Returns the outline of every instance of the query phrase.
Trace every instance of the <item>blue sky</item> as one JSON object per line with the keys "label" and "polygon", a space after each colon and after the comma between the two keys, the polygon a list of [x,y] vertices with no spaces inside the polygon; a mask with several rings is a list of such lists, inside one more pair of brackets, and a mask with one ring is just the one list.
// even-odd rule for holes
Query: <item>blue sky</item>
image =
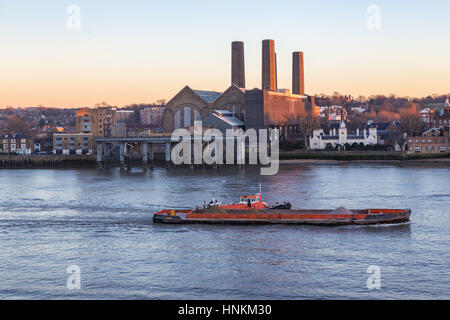
{"label": "blue sky", "polygon": [[[333,1],[329,0],[307,1],[148,1],[132,0],[50,1],[0,0],[0,71],[0,106],[10,105],[89,106],[102,100],[118,106],[135,102],[151,102],[161,98],[169,99],[186,84],[198,89],[224,90],[230,83],[230,43],[234,40],[241,40],[245,42],[247,88],[260,87],[261,57],[261,39],[275,39],[278,62],[279,87],[291,88],[291,52],[298,50],[305,51],[306,93],[314,94],[339,92],[352,95],[391,94],[417,96],[450,92],[450,1]],[[66,23],[69,15],[66,11],[71,4],[81,8],[81,30],[67,30]],[[381,9],[380,31],[367,28],[367,7],[377,5]]]}

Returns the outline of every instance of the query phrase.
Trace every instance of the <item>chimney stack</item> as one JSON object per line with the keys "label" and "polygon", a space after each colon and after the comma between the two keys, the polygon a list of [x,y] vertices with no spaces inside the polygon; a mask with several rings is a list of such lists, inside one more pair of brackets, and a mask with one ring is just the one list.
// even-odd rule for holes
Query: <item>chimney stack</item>
{"label": "chimney stack", "polygon": [[304,67],[303,52],[293,52],[293,61],[292,66],[293,70],[292,75],[292,90],[293,94],[305,95],[304,74]]}
{"label": "chimney stack", "polygon": [[278,91],[278,85],[277,70],[277,54],[275,51],[275,91]]}
{"label": "chimney stack", "polygon": [[276,64],[275,49],[274,40],[267,39],[262,41],[262,90],[266,90],[275,91],[277,90],[276,85],[277,80],[276,77],[277,72],[276,71]]}
{"label": "chimney stack", "polygon": [[231,74],[232,72],[231,78],[232,78],[231,82],[235,85],[240,88],[245,88],[245,74],[244,51],[244,43],[241,41],[233,41],[232,44],[232,67]]}

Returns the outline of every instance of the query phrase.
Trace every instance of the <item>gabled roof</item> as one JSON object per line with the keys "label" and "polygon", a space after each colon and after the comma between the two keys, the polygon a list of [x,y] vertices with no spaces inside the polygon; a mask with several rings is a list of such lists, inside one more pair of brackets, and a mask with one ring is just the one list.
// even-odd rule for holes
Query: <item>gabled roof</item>
{"label": "gabled roof", "polygon": [[[214,102],[217,105],[222,105],[225,103],[229,103],[232,101],[239,102],[243,103],[245,90],[236,86],[237,85],[233,84],[225,90]],[[243,101],[234,101],[237,99],[238,100],[242,100]],[[223,100],[224,98],[224,101],[220,101]]]}
{"label": "gabled roof", "polygon": [[189,94],[196,100],[198,100],[198,102],[203,104],[207,104],[209,103],[198,94],[202,92],[200,91],[191,89],[187,84],[183,89],[178,92],[174,97],[167,102],[166,106],[170,107],[172,103],[178,99],[178,98],[184,94]]}
{"label": "gabled roof", "polygon": [[197,98],[201,100],[202,102],[210,105],[216,102],[221,98],[234,91],[241,93],[245,93],[245,89],[238,88],[236,85],[232,84],[228,89],[223,92],[212,91],[208,90],[202,90],[192,89],[187,85],[172,98],[166,105],[170,106],[172,102],[176,100],[181,94],[188,92],[192,94]]}
{"label": "gabled roof", "polygon": [[432,128],[428,130],[423,132],[422,135],[426,135],[428,133],[436,131],[440,133],[442,131],[438,128]]}

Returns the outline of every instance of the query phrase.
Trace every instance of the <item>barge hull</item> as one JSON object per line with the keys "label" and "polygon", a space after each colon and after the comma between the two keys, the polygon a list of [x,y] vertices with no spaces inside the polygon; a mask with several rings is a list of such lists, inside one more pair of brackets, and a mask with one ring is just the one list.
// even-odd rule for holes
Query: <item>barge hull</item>
{"label": "barge hull", "polygon": [[214,213],[189,211],[185,210],[182,212],[170,212],[167,210],[155,214],[153,218],[153,223],[176,224],[256,224],[262,225],[265,224],[285,224],[308,225],[336,226],[349,225],[365,225],[405,223],[410,221],[411,210],[407,209],[406,210],[386,209],[371,209],[369,210],[352,210],[353,214],[334,214],[327,210],[294,210],[279,212],[267,212],[270,210],[260,210],[252,213],[246,212],[238,212]]}

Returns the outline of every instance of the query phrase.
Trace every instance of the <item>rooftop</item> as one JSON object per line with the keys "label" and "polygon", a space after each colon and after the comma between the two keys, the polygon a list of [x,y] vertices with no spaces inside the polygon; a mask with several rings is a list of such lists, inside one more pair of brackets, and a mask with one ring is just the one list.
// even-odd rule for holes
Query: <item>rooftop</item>
{"label": "rooftop", "polygon": [[208,103],[212,103],[223,93],[219,92],[212,91],[198,90],[193,90],[198,96]]}
{"label": "rooftop", "polygon": [[212,114],[211,112],[211,116],[216,117],[219,119],[232,126],[237,126],[242,127],[245,125],[243,121],[242,121],[236,117],[233,116],[232,112],[231,112],[227,110],[215,110]]}

